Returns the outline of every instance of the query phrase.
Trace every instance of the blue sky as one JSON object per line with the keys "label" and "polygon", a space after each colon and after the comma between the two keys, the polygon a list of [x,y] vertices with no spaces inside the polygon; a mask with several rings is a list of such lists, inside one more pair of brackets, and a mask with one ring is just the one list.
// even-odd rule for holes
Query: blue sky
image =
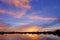
{"label": "blue sky", "polygon": [[[52,27],[54,25],[59,24],[60,24],[60,0],[25,0],[27,1],[22,0],[18,1],[20,0],[14,0],[16,1],[12,0],[14,1],[10,0],[12,1],[8,0],[9,1],[5,0],[7,1],[1,0],[0,1],[0,24],[2,24],[2,23],[11,25],[11,27],[14,26],[14,27],[17,26],[28,26],[26,25],[33,26],[37,26],[48,27]],[[59,25],[57,25],[57,26],[58,26]]]}

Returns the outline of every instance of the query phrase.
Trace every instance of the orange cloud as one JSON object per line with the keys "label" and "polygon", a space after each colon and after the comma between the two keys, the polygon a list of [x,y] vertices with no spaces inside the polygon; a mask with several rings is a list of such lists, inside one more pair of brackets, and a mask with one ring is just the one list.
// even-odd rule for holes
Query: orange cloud
{"label": "orange cloud", "polygon": [[38,16],[30,16],[27,18],[34,20],[47,20],[45,21],[52,20],[57,20],[59,18],[45,18]]}
{"label": "orange cloud", "polygon": [[42,28],[43,27],[33,26],[28,26],[24,27],[16,27],[8,29],[11,31],[18,32],[36,32],[40,29],[38,28]]}
{"label": "orange cloud", "polygon": [[0,24],[0,31],[7,31],[7,26],[2,24]]}

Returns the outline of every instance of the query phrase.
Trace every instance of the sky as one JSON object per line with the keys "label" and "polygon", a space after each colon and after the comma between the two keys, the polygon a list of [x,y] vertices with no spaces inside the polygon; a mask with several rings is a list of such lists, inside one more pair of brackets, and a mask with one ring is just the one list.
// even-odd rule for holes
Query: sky
{"label": "sky", "polygon": [[51,28],[52,26],[52,28],[56,27],[56,28],[60,27],[60,0],[0,0],[0,25],[5,25],[9,27],[20,27],[25,28],[22,26],[39,26],[45,28],[46,27],[47,28]]}
{"label": "sky", "polygon": [[[40,32],[51,31],[55,31],[56,29],[60,29],[60,0],[0,0],[0,33],[1,31],[8,32],[38,32],[36,31]],[[7,34],[8,35],[4,34],[6,35],[0,35],[0,39],[3,40],[27,40],[31,39],[34,40],[38,40],[42,38],[42,40],[48,39],[49,40],[54,40],[54,39],[59,40],[60,38],[60,37],[58,38],[57,39],[54,35],[54,38],[52,34],[52,36],[50,35],[50,39],[49,38],[49,36],[44,35],[46,36],[42,35],[44,34],[40,35],[35,35],[29,34],[25,35],[17,34],[9,34],[11,35]],[[46,38],[47,36],[48,38]]]}

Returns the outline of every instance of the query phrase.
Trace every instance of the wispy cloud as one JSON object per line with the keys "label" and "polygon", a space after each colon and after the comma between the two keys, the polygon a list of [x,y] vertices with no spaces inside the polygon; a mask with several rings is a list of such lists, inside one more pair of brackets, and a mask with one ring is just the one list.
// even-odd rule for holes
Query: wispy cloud
{"label": "wispy cloud", "polygon": [[1,11],[0,9],[0,13],[5,14],[7,14],[13,17],[18,18],[22,18],[26,13],[26,11],[24,10],[20,12],[18,11],[14,12],[13,10],[8,10],[10,11],[3,9]]}
{"label": "wispy cloud", "polygon": [[31,23],[25,22],[19,22],[21,23],[16,23],[14,24],[21,25],[29,25]]}
{"label": "wispy cloud", "polygon": [[0,18],[0,20],[11,20],[8,18]]}
{"label": "wispy cloud", "polygon": [[10,25],[2,23],[0,23],[0,31],[8,31],[7,27],[8,29],[10,27]]}
{"label": "wispy cloud", "polygon": [[[40,28],[37,26],[29,26],[31,27],[26,27],[18,28],[14,27],[16,28],[8,28],[9,31],[12,31],[17,32],[15,31],[20,32],[22,31],[23,32],[35,32],[39,30],[40,32],[43,31],[43,32],[46,31],[53,30],[48,28],[43,29],[45,28]],[[40,38],[40,36],[29,34],[24,35],[16,34],[6,34],[8,35],[4,34],[6,35],[0,35],[0,39],[6,40],[5,39],[9,40],[11,38],[12,39],[16,39],[14,38],[19,39],[21,39],[23,36],[23,39],[27,38],[30,39],[31,38],[32,39],[33,37],[34,40]],[[41,35],[41,39],[42,37],[43,36],[45,35]],[[7,29],[7,28],[6,27],[6,29]]]}
{"label": "wispy cloud", "polygon": [[43,30],[48,31],[54,31],[60,29],[60,26],[54,27],[56,26],[52,27],[54,26],[51,27],[43,28]]}
{"label": "wispy cloud", "polygon": [[34,20],[47,20],[45,21],[52,20],[58,20],[58,18],[47,18],[49,17],[44,18],[40,16],[30,16],[27,18]]}
{"label": "wispy cloud", "polygon": [[[51,26],[53,27],[48,27],[44,28],[41,26],[29,26],[17,27],[10,27],[7,25],[1,24],[0,27],[0,31],[7,31],[11,32],[9,31],[20,32],[37,32],[37,31],[41,32],[44,31],[42,32],[47,31],[56,31],[54,30],[60,29],[60,26],[55,27]],[[21,23],[21,25],[24,24],[26,25],[28,23]],[[7,30],[7,28],[8,28],[8,29]]]}
{"label": "wispy cloud", "polygon": [[30,9],[31,7],[29,4],[30,0],[1,0],[1,1],[9,4],[13,4],[17,7],[19,7],[25,9]]}
{"label": "wispy cloud", "polygon": [[13,4],[16,8],[20,8],[22,10],[16,11],[12,10],[0,9],[0,13],[4,13],[5,15],[5,13],[10,15],[16,18],[21,18],[26,14],[27,10],[31,9],[30,0],[1,0],[1,1],[9,4],[9,5]]}
{"label": "wispy cloud", "polygon": [[13,23],[14,25],[19,26],[27,26],[34,22],[35,21],[30,20],[23,22],[19,22]]}

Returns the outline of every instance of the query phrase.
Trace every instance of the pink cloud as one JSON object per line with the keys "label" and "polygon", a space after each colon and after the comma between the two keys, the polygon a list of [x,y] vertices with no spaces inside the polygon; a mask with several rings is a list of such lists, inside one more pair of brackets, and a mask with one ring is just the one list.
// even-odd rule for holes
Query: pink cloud
{"label": "pink cloud", "polygon": [[1,1],[9,4],[9,5],[13,4],[14,5],[18,8],[18,7],[21,8],[21,11],[18,11],[14,12],[13,10],[9,10],[9,11],[4,9],[0,9],[0,13],[8,14],[16,18],[21,18],[26,14],[27,10],[31,9],[30,0],[1,0]]}
{"label": "pink cloud", "polygon": [[8,10],[10,11],[3,9],[1,11],[0,9],[0,13],[7,14],[13,17],[18,18],[22,18],[26,13],[26,11],[24,10],[20,12],[18,11],[14,12],[13,10]]}
{"label": "pink cloud", "polygon": [[47,20],[45,21],[52,20],[57,20],[59,18],[47,18],[49,17],[45,18],[38,16],[30,16],[27,18],[34,20]]}
{"label": "pink cloud", "polygon": [[13,4],[17,7],[19,7],[25,9],[30,9],[31,7],[29,4],[30,0],[1,0],[1,1],[9,4]]}

